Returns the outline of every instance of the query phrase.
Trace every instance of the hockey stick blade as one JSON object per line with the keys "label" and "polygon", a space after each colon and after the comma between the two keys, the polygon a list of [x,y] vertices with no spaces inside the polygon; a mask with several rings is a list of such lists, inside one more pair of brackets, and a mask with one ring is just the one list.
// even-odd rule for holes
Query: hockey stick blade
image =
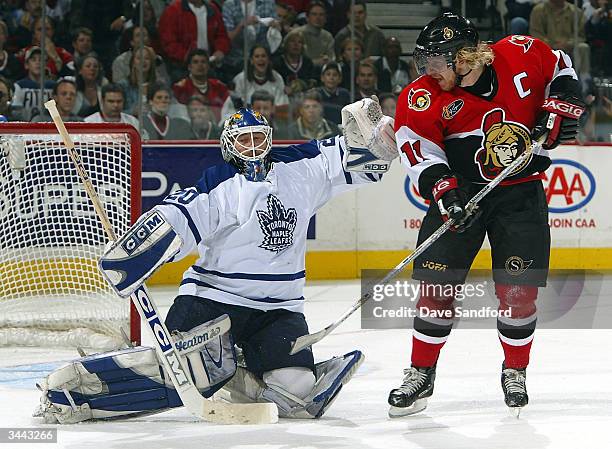
{"label": "hockey stick blade", "polygon": [[[147,323],[147,328],[155,344],[155,348],[160,360],[185,407],[195,416],[212,423],[225,424],[270,424],[278,421],[278,411],[276,405],[271,403],[236,404],[219,402],[204,398],[192,380],[183,358],[179,356],[178,351],[168,330],[160,316],[156,305],[150,296],[144,282],[130,297],[143,321]],[[45,104],[67,149],[84,186],[109,239],[116,240],[116,236],[98,195],[81,161],[80,157],[60,115],[54,100],[49,100]]]}
{"label": "hockey stick blade", "polygon": [[[372,297],[372,291],[370,290],[359,298],[360,299],[338,319],[323,329],[315,333],[306,335],[299,337],[291,343],[290,355],[294,355],[302,350],[319,342],[328,335]],[[519,156],[509,165],[495,178],[486,185],[466,204],[466,208],[470,213],[474,211],[478,203],[492,190],[515,170],[531,157],[532,153],[541,147],[541,142],[534,142],[530,148]],[[383,285],[395,278],[404,268],[429,247],[454,224],[454,220],[450,219],[444,223],[420,245],[416,248],[414,252],[405,258],[382,279],[374,285]]]}

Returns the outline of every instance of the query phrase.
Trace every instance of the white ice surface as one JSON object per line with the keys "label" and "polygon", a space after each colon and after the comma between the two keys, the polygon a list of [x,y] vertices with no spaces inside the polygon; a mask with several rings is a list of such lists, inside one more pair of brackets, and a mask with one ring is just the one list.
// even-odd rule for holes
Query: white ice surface
{"label": "white ice surface", "polygon": [[[419,415],[394,420],[388,419],[386,399],[389,390],[401,382],[403,368],[409,364],[410,330],[360,331],[358,312],[314,349],[317,361],[358,348],[366,354],[366,361],[322,419],[298,421],[282,420],[279,424],[266,426],[219,426],[198,422],[184,408],[140,419],[59,426],[58,444],[0,444],[1,449],[7,448],[138,449],[271,449],[308,448],[451,449],[612,448],[612,358],[610,354],[611,330],[540,330],[536,333],[527,380],[531,402],[518,420],[510,416],[503,402],[499,381],[502,352],[494,330],[455,330],[440,357],[434,395],[425,411]],[[0,427],[40,427],[40,422],[30,416],[40,397],[34,385],[55,363],[45,365],[40,362],[57,362],[76,357],[74,352],[55,350],[0,348]],[[311,330],[317,330],[335,319],[356,300],[360,289],[358,281],[310,283],[306,289],[307,305],[306,311]],[[153,289],[155,297],[166,313],[174,292],[167,289]]]}

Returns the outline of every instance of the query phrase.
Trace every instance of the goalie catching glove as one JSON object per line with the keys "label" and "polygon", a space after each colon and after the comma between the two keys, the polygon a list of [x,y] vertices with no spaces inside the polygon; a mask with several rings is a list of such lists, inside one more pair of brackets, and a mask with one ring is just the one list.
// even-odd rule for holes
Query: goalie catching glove
{"label": "goalie catching glove", "polygon": [[393,126],[394,122],[392,118],[382,114],[382,110],[377,97],[373,96],[348,105],[342,109],[342,124],[344,136],[348,147],[344,154],[343,163],[345,170],[358,172],[383,173],[389,169],[391,161],[399,156]]}
{"label": "goalie catching glove", "polygon": [[542,112],[535,127],[532,132],[532,139],[535,141],[542,141],[542,147],[547,150],[551,150],[557,147],[561,143],[570,142],[576,139],[578,128],[578,121],[584,110],[584,102],[577,97],[572,95],[560,95],[546,98],[542,107]]}

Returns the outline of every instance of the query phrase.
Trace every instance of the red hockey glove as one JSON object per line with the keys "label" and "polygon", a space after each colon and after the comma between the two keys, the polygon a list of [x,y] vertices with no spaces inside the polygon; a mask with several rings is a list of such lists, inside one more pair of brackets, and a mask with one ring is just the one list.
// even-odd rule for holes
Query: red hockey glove
{"label": "red hockey glove", "polygon": [[473,224],[479,216],[481,212],[476,209],[471,214],[466,210],[464,196],[459,187],[459,182],[456,176],[449,175],[445,175],[435,183],[432,189],[432,195],[437,204],[444,222],[451,218],[455,219],[455,222],[450,229],[457,232],[463,232]]}
{"label": "red hockey glove", "polygon": [[542,145],[544,149],[551,150],[555,148],[561,143],[575,140],[578,130],[578,121],[581,115],[584,111],[584,102],[578,98],[573,96],[569,96],[564,98],[550,97],[545,100],[537,123],[532,132],[532,140],[537,141],[544,138]]}

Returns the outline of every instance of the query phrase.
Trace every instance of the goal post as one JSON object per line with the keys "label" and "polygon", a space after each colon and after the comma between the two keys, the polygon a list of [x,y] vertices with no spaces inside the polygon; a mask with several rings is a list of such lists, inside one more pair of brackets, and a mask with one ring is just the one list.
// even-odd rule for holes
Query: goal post
{"label": "goal post", "polygon": [[[0,345],[63,346],[77,346],[102,350],[119,347],[123,342],[123,333],[134,343],[140,343],[140,319],[129,300],[116,295],[98,272],[97,261],[108,239],[58,133],[53,123],[14,123],[0,123]],[[103,204],[115,233],[121,236],[141,214],[141,142],[139,134],[131,125],[106,123],[66,123],[82,161]]]}

